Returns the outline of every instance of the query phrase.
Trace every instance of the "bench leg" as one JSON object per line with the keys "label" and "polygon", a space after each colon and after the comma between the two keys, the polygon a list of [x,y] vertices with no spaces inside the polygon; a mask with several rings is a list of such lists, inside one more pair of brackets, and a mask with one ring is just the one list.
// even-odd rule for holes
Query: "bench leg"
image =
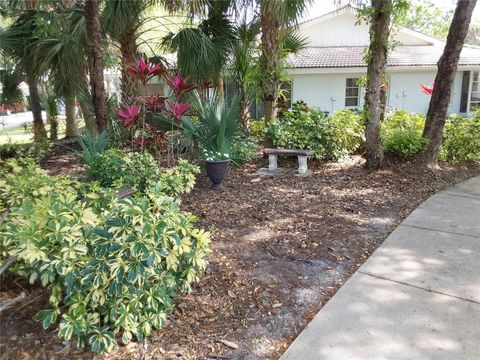
{"label": "bench leg", "polygon": [[277,168],[277,155],[275,154],[269,154],[269,165],[268,170],[271,171],[275,171]]}
{"label": "bench leg", "polygon": [[305,174],[308,170],[307,159],[309,158],[306,156],[298,156],[298,166],[299,164],[298,173],[301,174]]}

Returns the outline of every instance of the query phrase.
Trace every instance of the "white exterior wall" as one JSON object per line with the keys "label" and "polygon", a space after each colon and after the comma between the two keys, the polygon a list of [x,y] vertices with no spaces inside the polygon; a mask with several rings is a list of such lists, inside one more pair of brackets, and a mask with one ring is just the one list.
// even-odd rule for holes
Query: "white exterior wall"
{"label": "white exterior wall", "polygon": [[[429,85],[433,83],[436,75],[435,71],[407,71],[391,73],[390,77],[389,106],[399,109],[404,109],[413,112],[426,114],[430,100],[430,96],[422,93],[419,88],[421,84]],[[454,82],[452,98],[449,108],[449,113],[459,113],[462,81],[462,72],[457,72]]]}
{"label": "white exterior wall", "polygon": [[[292,75],[292,102],[303,100],[308,104],[319,108],[325,111],[332,112],[332,103],[331,99],[335,100],[333,103],[333,111],[345,109],[345,94],[346,78],[355,78],[363,75],[360,73],[337,73],[333,74],[308,74]],[[361,95],[361,99],[363,103],[363,98]]]}
{"label": "white exterior wall", "polygon": [[319,23],[313,22],[300,25],[300,30],[302,35],[308,38],[308,46],[315,47],[338,46],[363,46],[369,43],[369,35],[367,25],[363,24],[357,26],[355,25],[356,19],[354,14],[344,14]]}
{"label": "white exterior wall", "polygon": [[[345,86],[347,78],[358,78],[366,75],[364,71],[360,72],[352,72],[347,69],[342,73],[338,72],[334,73],[314,73],[292,74],[292,102],[303,100],[308,104],[330,112],[345,109]],[[390,82],[389,91],[388,106],[397,109],[404,109],[412,112],[421,113],[427,113],[430,97],[422,93],[420,89],[420,84],[430,85],[434,80],[436,72],[434,69],[425,71],[403,70],[390,71],[389,76]],[[452,101],[449,108],[449,113],[459,113],[462,81],[462,71],[458,71],[455,80]],[[360,105],[363,105],[363,100],[364,92],[362,91],[360,97]],[[335,100],[333,103],[333,109],[331,99]],[[304,68],[304,72],[309,71]]]}
{"label": "white exterior wall", "polygon": [[[300,24],[300,33],[308,39],[308,46],[313,47],[348,46],[368,46],[370,42],[369,37],[369,26],[363,21],[357,24],[357,18],[355,14],[351,12],[345,12],[345,13],[334,15],[326,19],[319,18]],[[394,39],[404,45],[431,45],[431,41],[419,38],[422,34],[417,34],[417,37],[412,37],[409,30],[405,29],[401,30],[393,34]]]}

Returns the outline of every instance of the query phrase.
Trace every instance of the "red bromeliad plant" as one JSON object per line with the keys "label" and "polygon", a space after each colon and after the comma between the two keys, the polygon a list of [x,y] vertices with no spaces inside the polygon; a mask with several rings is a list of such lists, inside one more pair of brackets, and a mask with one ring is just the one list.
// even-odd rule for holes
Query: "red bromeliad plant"
{"label": "red bromeliad plant", "polygon": [[163,79],[170,89],[172,95],[166,96],[148,94],[144,96],[137,96],[135,104],[124,104],[120,106],[117,113],[122,122],[124,127],[132,131],[132,148],[137,144],[143,152],[146,145],[153,145],[158,157],[160,153],[165,147],[167,140],[166,132],[152,124],[146,122],[147,115],[154,115],[169,119],[173,122],[181,122],[184,116],[186,116],[190,106],[184,99],[185,95],[195,89],[197,86],[189,82],[188,77],[182,78],[178,75],[171,76],[165,68],[160,64],[155,64],[148,61],[141,57],[137,64],[130,65],[128,69],[131,73],[139,79],[145,88],[148,82],[155,77],[158,76]]}

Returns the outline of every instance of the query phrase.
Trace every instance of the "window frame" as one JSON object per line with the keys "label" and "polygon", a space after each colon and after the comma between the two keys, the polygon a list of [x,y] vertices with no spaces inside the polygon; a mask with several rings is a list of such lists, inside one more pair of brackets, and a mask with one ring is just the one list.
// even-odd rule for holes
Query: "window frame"
{"label": "window frame", "polygon": [[[476,110],[480,109],[480,70],[476,71],[475,70],[470,72],[470,82],[469,86],[468,105],[468,112],[471,113],[475,112]],[[473,94],[475,93],[477,100],[472,101]],[[474,91],[474,83],[476,83],[476,91]],[[476,108],[472,108],[472,104],[476,105]]]}
{"label": "window frame", "polygon": [[[361,78],[347,77],[345,79],[345,95],[344,104],[345,108],[357,108],[360,106],[361,90],[361,86],[358,85],[358,82]],[[355,96],[347,95],[347,93],[349,89],[357,89],[357,95]],[[356,105],[348,105],[347,102],[348,99],[356,99]],[[355,86],[348,86],[348,81],[350,80],[354,80],[355,82]]]}

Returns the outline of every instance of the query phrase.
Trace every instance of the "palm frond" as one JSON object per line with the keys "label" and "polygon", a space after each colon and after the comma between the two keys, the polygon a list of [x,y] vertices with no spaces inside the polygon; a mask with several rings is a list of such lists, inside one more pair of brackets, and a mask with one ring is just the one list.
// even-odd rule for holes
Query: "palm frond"
{"label": "palm frond", "polygon": [[23,103],[25,99],[23,94],[19,87],[19,86],[22,81],[22,74],[16,69],[11,70],[4,70],[0,71],[0,82],[2,85],[2,91],[0,94],[0,105],[13,105],[19,103]]}

